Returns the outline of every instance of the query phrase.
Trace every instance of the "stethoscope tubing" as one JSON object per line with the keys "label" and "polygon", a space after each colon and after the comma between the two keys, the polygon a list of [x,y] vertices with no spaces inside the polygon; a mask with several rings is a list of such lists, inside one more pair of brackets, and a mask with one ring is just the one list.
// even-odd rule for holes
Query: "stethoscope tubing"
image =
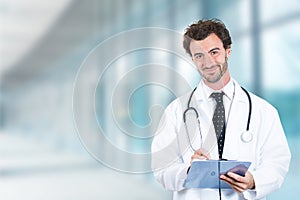
{"label": "stethoscope tubing", "polygon": [[246,131],[249,131],[250,122],[251,118],[252,110],[252,103],[251,98],[249,93],[245,88],[241,87],[242,89],[246,94],[249,102],[249,106],[248,119],[247,124]]}
{"label": "stethoscope tubing", "polygon": [[[190,106],[191,102],[193,96],[195,91],[196,91],[197,87],[195,87],[191,93],[187,104],[187,107],[183,113],[183,123],[184,121],[186,131],[191,148],[195,151],[195,150],[191,144],[191,140],[189,134],[189,133],[186,122],[186,115],[188,111],[193,111],[196,115],[198,125],[199,129],[201,142],[202,142],[202,137],[200,124],[199,115],[198,111],[194,107]],[[251,118],[252,112],[252,103],[251,98],[249,93],[245,88],[241,87],[241,88],[245,93],[248,99],[249,105],[248,118],[247,120],[246,131],[244,131],[241,135],[241,139],[244,143],[248,143],[249,142],[253,139],[253,135],[249,132]],[[234,91],[234,92],[231,104],[230,105],[230,110],[234,99],[235,92],[235,88]],[[228,120],[229,116],[227,118]],[[228,114],[229,115],[230,111]],[[235,85],[233,86],[235,87]],[[248,135],[245,135],[246,134]]]}

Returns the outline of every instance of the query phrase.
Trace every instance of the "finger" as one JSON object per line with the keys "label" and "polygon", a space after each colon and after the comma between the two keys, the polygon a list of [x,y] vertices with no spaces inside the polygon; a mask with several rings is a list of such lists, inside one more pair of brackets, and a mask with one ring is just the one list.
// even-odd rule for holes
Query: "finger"
{"label": "finger", "polygon": [[243,177],[239,175],[232,172],[228,172],[227,175],[228,176],[232,179],[236,180],[237,182],[246,183],[247,182],[245,178],[246,177]]}
{"label": "finger", "polygon": [[200,160],[207,160],[207,158],[203,156],[195,155],[195,153],[192,157],[191,155],[191,159],[190,163],[192,163],[195,159]]}
{"label": "finger", "polygon": [[243,188],[245,187],[246,184],[247,186],[247,182],[248,181],[244,180],[244,178],[240,176],[235,174],[234,175],[227,173],[229,174],[223,175],[222,176],[221,174],[220,179],[225,181],[231,184],[232,185]]}
{"label": "finger", "polygon": [[202,148],[200,148],[194,152],[196,152],[196,153],[208,155],[209,154],[208,151]]}
{"label": "finger", "polygon": [[223,180],[228,184],[229,184],[231,188],[237,192],[239,192],[240,193],[245,191],[245,190],[238,186],[231,183],[226,180]]}
{"label": "finger", "polygon": [[210,155],[208,151],[202,148],[201,148],[197,150],[196,149],[195,154],[196,154],[200,156],[203,156],[207,158],[208,159],[210,159]]}
{"label": "finger", "polygon": [[238,192],[242,192],[246,190],[247,188],[247,184],[245,183],[239,182],[234,179],[233,179],[230,177],[225,175],[221,175],[220,178],[222,180],[228,183],[232,188]]}

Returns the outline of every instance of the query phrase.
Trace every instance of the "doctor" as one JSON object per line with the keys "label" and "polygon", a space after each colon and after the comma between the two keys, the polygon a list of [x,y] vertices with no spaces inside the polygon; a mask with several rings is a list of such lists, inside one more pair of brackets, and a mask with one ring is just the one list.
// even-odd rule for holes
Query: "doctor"
{"label": "doctor", "polygon": [[[203,199],[266,199],[267,195],[280,188],[288,171],[291,155],[283,129],[276,109],[264,100],[253,94],[244,91],[235,80],[231,78],[228,67],[228,60],[231,54],[231,38],[227,29],[221,21],[215,19],[211,20],[201,20],[187,28],[184,37],[183,46],[192,59],[202,77],[201,81],[194,91],[176,99],[166,108],[152,143],[152,166],[155,178],[165,189],[173,191],[173,199],[186,199],[190,200]],[[230,172],[225,176],[221,174],[220,179],[228,183],[233,189],[185,189],[183,185],[191,163],[196,159],[207,160],[220,158],[233,160],[248,161],[252,163],[245,177]],[[214,127],[215,110],[225,110],[221,131]],[[221,95],[223,108],[217,108],[217,101],[211,95],[216,92]],[[188,107],[193,107],[186,113],[186,123],[183,122],[183,116]]]}

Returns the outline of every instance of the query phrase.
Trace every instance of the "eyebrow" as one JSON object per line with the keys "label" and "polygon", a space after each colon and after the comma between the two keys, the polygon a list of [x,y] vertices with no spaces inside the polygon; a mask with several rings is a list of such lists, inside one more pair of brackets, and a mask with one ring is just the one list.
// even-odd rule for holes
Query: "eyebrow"
{"label": "eyebrow", "polygon": [[207,53],[211,53],[211,52],[216,50],[220,50],[221,49],[217,47],[212,49]]}
{"label": "eyebrow", "polygon": [[[210,53],[211,53],[211,52],[216,50],[220,50],[220,48],[218,47],[216,47],[207,52]],[[198,55],[203,55],[205,54],[199,52],[192,55],[194,56],[194,57]]]}

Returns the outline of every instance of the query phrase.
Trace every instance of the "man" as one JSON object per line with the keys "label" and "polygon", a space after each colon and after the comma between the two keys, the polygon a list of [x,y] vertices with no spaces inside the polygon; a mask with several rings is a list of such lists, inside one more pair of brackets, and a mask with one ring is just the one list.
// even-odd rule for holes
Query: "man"
{"label": "man", "polygon": [[[173,199],[265,199],[267,195],[276,190],[281,186],[288,170],[291,156],[285,135],[276,109],[264,100],[243,90],[236,81],[231,78],[228,67],[228,62],[231,52],[231,39],[229,32],[221,21],[214,19],[212,20],[201,20],[187,28],[184,37],[183,46],[192,59],[202,77],[201,81],[195,90],[173,101],[166,109],[152,144],[152,165],[155,177],[166,189],[173,191]],[[232,189],[207,189],[201,188],[186,189],[183,185],[192,162],[196,160],[223,159],[250,161],[251,165],[244,176],[230,172],[225,175],[220,175],[220,179],[228,183]],[[192,110],[199,119],[197,128],[193,128],[188,131],[183,122],[186,112]],[[246,126],[250,130],[245,132]],[[194,109],[186,109],[190,106]],[[247,123],[250,116],[249,125]]]}

